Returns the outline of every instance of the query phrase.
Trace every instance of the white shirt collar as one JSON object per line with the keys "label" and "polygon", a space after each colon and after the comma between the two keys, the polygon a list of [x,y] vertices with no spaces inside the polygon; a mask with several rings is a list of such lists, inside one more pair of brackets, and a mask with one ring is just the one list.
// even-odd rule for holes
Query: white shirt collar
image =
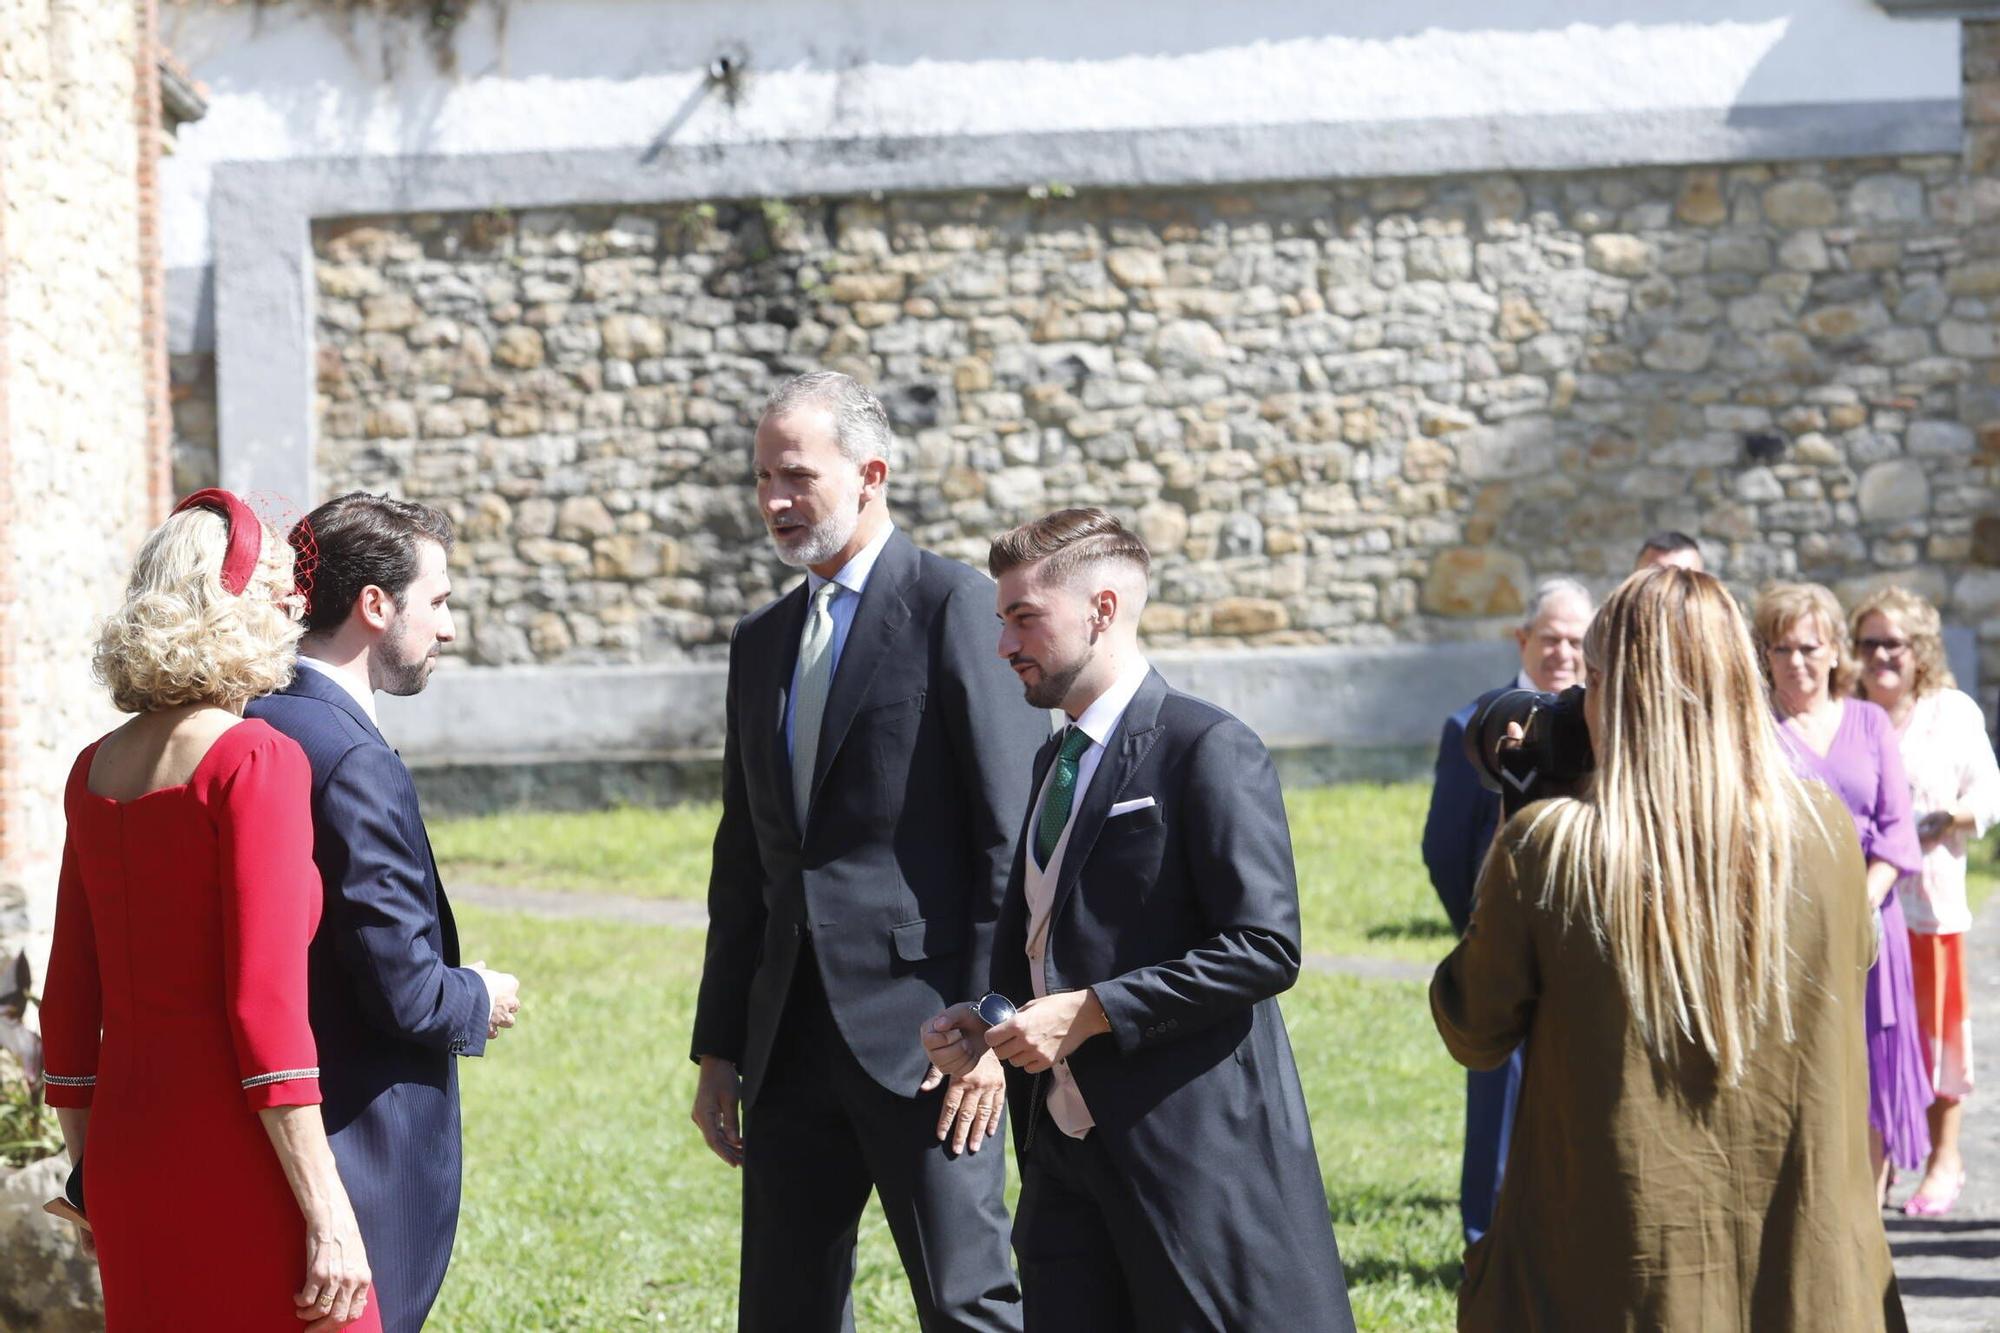
{"label": "white shirt collar", "polygon": [[299,667],[311,669],[334,682],[349,694],[361,707],[371,722],[378,722],[372,689],[365,688],[343,669],[301,653],[296,659]]}
{"label": "white shirt collar", "polygon": [[1151,667],[1142,655],[1135,655],[1124,667],[1113,684],[1084,710],[1075,722],[1099,747],[1105,744],[1146,679]]}
{"label": "white shirt collar", "polygon": [[808,597],[817,593],[825,583],[831,581],[857,596],[862,593],[876,563],[895,530],[893,523],[888,523],[870,543],[857,553],[829,580],[808,570]]}
{"label": "white shirt collar", "polygon": [[1518,671],[1515,688],[1539,692],[1538,688],[1525,670]]}

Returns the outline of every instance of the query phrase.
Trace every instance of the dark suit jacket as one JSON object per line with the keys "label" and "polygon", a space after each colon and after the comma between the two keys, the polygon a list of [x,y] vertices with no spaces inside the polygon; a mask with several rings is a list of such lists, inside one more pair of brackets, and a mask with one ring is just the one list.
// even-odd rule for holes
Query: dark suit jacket
{"label": "dark suit jacket", "polygon": [[839,660],[824,714],[808,828],[797,827],[783,720],[807,607],[805,584],[742,620],[731,639],[722,815],[714,843],[706,953],[691,1052],[731,1059],[743,1074],[745,1102],[755,1100],[805,935],[809,932],[834,1020],[862,1067],[889,1091],[913,1096],[928,1067],[915,1036],[922,1021],[985,988],[995,918],[1013,854],[1018,814],[1032,755],[1049,733],[1048,714],[1025,704],[1018,680],[998,656],[993,584],[976,570],[919,549],[899,532],[888,541],[870,575]]}
{"label": "dark suit jacket", "polygon": [[247,711],[301,744],[311,765],[315,858],[323,883],[326,909],[309,953],[310,1015],[319,1053],[325,1125],[366,1244],[385,1330],[416,1330],[429,1312],[448,1265],[459,1207],[461,1168],[459,1101],[454,1055],[479,1055],[484,1049],[491,1002],[478,975],[460,968],[456,927],[442,889],[409,772],[358,704],[338,684],[302,667],[286,690],[253,702]]}
{"label": "dark suit jacket", "polygon": [[[1045,964],[1049,991],[1095,988],[1112,1030],[1079,1048],[1068,1063],[1105,1147],[1218,1329],[1352,1330],[1346,1291],[1297,1070],[1276,999],[1299,975],[1301,943],[1292,849],[1276,770],[1262,742],[1248,727],[1213,705],[1176,691],[1152,671],[1120,720],[1074,818],[1051,909]],[[992,988],[1019,1003],[1031,996],[1023,861],[1016,854],[995,946]],[[1024,1151],[1030,1135],[1062,1133],[1040,1109],[1047,1079],[1008,1070],[1016,1140]],[[1112,804],[1147,796],[1155,805],[1108,820]],[[1034,761],[1037,789],[1057,750],[1051,741]]]}
{"label": "dark suit jacket", "polygon": [[1444,724],[1435,765],[1433,790],[1422,839],[1422,854],[1432,884],[1455,930],[1462,935],[1469,924],[1473,893],[1483,861],[1498,824],[1501,807],[1500,796],[1482,785],[1462,746],[1465,731],[1476,711],[1497,694],[1515,688],[1514,681],[1485,693],[1449,717]]}

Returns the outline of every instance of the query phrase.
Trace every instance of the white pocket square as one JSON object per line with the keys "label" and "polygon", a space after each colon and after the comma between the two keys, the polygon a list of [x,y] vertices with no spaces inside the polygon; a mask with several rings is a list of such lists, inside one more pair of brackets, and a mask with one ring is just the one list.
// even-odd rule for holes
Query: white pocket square
{"label": "white pocket square", "polygon": [[1146,796],[1125,801],[1114,803],[1108,813],[1107,818],[1113,818],[1126,814],[1153,807],[1156,803],[1154,797]]}

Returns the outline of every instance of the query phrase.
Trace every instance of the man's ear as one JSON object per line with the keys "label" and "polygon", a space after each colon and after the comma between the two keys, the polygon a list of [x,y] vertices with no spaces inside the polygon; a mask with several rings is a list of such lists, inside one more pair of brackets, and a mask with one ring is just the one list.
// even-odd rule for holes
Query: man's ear
{"label": "man's ear", "polygon": [[879,458],[869,460],[862,465],[862,486],[861,497],[864,504],[880,496],[886,487],[886,480],[889,470],[887,461]]}
{"label": "man's ear", "polygon": [[1527,646],[1530,634],[1526,628],[1517,627],[1511,632],[1518,648],[1524,651]]}
{"label": "man's ear", "polygon": [[1120,607],[1120,599],[1116,588],[1106,587],[1093,594],[1092,613],[1101,628],[1107,629],[1116,623]]}
{"label": "man's ear", "polygon": [[377,631],[386,630],[397,612],[396,604],[380,586],[371,584],[364,587],[356,599],[355,612],[366,627]]}

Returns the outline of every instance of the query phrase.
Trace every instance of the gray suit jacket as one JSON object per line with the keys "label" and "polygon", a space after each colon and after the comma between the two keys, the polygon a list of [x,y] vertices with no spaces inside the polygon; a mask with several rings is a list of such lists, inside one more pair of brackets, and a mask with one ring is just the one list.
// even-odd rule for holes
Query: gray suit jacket
{"label": "gray suit jacket", "polygon": [[754,1103],[807,933],[834,1020],[863,1069],[888,1090],[913,1097],[928,1067],[915,1036],[924,1019],[983,990],[989,968],[994,923],[1014,853],[1017,821],[1033,754],[1049,731],[1047,713],[1026,705],[1017,679],[998,655],[993,583],[967,566],[920,550],[898,531],[885,546],[862,595],[828,696],[806,828],[797,825],[783,721],[807,606],[804,585],[742,620],[731,639],[722,816],[715,839],[708,900],[710,924],[691,1053],[729,1058],[743,1074],[745,1103]]}

